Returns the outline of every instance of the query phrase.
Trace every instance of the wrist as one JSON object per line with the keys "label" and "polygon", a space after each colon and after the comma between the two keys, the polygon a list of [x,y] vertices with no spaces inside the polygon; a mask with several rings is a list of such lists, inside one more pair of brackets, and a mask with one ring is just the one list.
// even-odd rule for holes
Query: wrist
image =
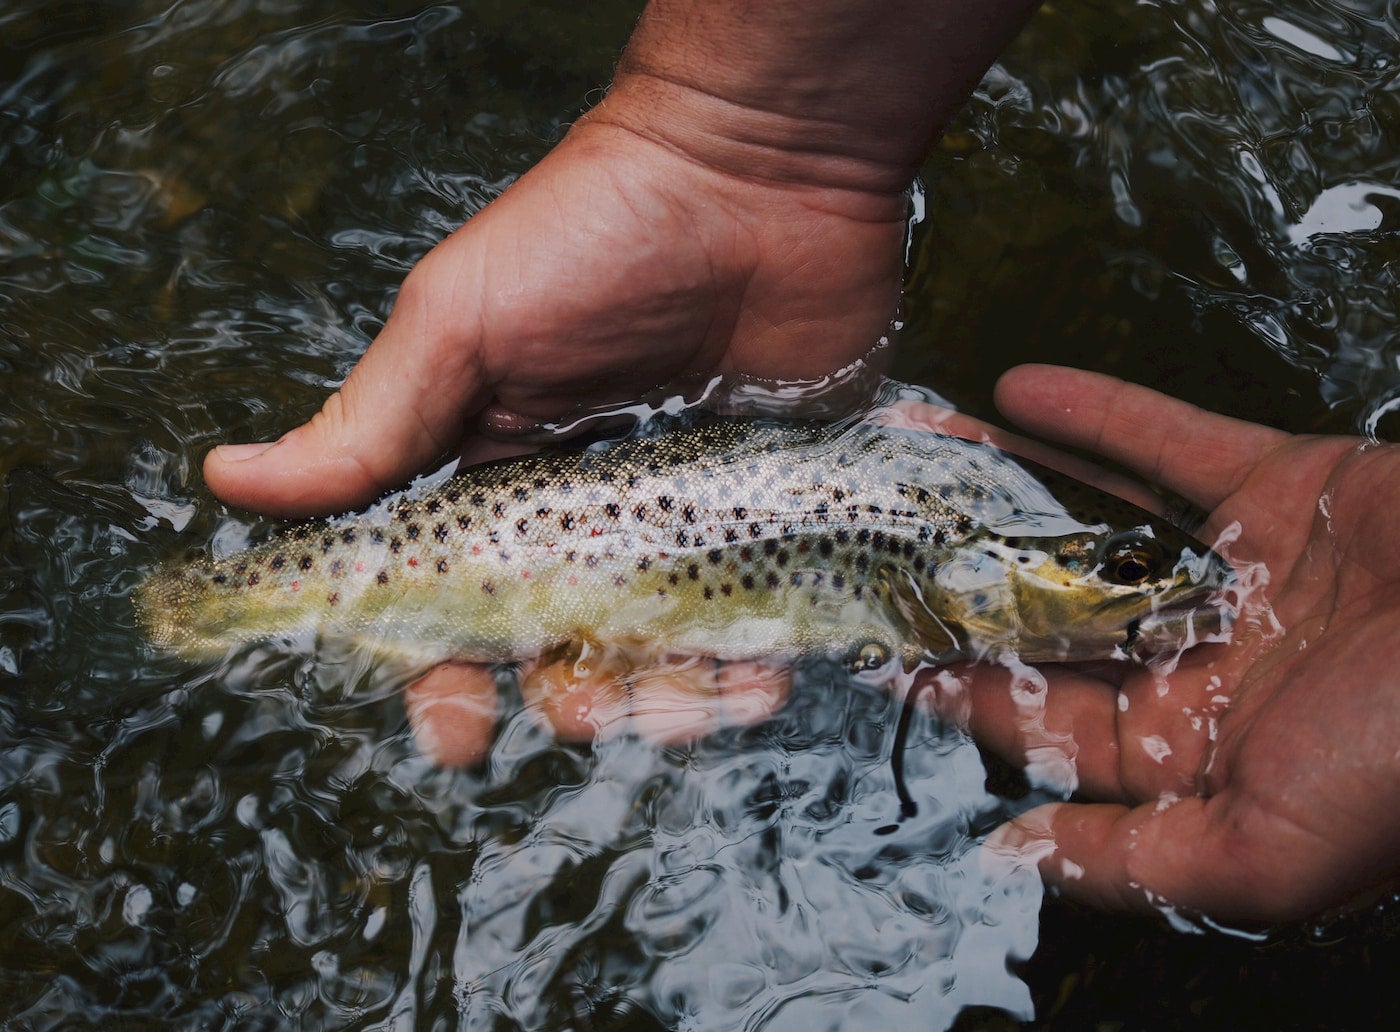
{"label": "wrist", "polygon": [[1036,0],[826,0],[650,0],[619,64],[612,91],[587,118],[607,121],[669,147],[703,165],[740,178],[895,195],[905,191],[937,137],[996,56],[1038,4]]}

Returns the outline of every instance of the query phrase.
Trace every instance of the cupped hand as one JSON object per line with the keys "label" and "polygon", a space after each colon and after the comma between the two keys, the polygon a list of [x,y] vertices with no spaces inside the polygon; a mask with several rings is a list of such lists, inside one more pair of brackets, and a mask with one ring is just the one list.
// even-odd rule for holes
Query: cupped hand
{"label": "cupped hand", "polygon": [[1400,826],[1391,809],[1400,785],[1400,452],[1399,446],[1335,437],[1300,437],[1227,418],[1101,375],[1032,365],[1008,372],[997,388],[999,408],[1033,433],[1112,458],[1210,511],[1202,539],[1235,536],[1229,554],[1253,582],[1230,643],[1200,645],[1165,667],[1118,667],[1111,677],[1065,667],[1009,678],[1006,671],[976,667],[959,682],[939,679],[944,711],[961,711],[973,734],[1014,762],[1044,766],[1052,752],[1078,783],[1075,801],[1038,806],[993,833],[988,849],[1013,863],[1036,863],[1047,882],[1069,897],[1112,909],[1172,908],[1222,920],[1277,921],[1311,916],[1393,888],[1400,880]]}
{"label": "cupped hand", "polygon": [[284,517],[342,511],[361,505],[456,451],[481,423],[501,434],[635,399],[652,390],[700,385],[715,373],[790,379],[822,378],[863,358],[886,331],[899,301],[906,205],[903,195],[814,182],[768,180],[717,170],[659,139],[625,127],[625,89],[583,119],[543,161],[428,254],[406,278],[387,323],[345,382],[312,420],[273,443],[217,447],[206,460],[205,476],[214,493],[230,504]]}

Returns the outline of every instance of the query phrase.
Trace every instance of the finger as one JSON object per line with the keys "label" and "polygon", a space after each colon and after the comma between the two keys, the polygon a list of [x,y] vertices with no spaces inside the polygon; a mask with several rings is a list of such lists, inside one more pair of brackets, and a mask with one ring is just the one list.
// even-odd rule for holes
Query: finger
{"label": "finger", "polygon": [[581,658],[577,651],[543,662],[522,683],[522,695],[562,739],[591,740],[632,732],[667,744],[696,738],[722,727],[757,722],[774,712],[785,698],[791,681],[788,665],[778,661],[723,663],[706,657],[684,656],[642,659],[615,654],[598,657],[596,651]]}
{"label": "finger", "polygon": [[1231,795],[1208,798],[1165,798],[1131,808],[1122,805],[1058,803],[1037,807],[995,830],[986,840],[984,858],[990,868],[1035,865],[1047,884],[1069,898],[1100,908],[1143,912],[1179,908],[1218,919],[1273,922],[1294,919],[1316,913],[1337,902],[1329,868],[1346,859],[1293,824],[1273,818]]}
{"label": "finger", "polygon": [[1104,469],[1080,457],[1069,455],[1041,442],[1018,435],[953,410],[921,402],[901,401],[879,412],[875,417],[880,424],[956,436],[987,443],[1008,453],[1028,460],[1114,494],[1152,512],[1161,513],[1164,507],[1161,497],[1138,482]]}
{"label": "finger", "polygon": [[[486,402],[489,392],[477,363],[477,339],[471,326],[442,324],[448,299],[473,281],[473,271],[452,259],[434,258],[434,251],[406,278],[389,320],[344,383],[312,420],[271,443],[219,446],[205,458],[204,474],[212,491],[227,503],[278,516],[300,516],[345,511],[365,504],[448,454],[459,440],[466,416]],[[472,310],[458,301],[455,308]]]}
{"label": "finger", "polygon": [[1016,423],[1039,435],[1074,446],[1083,447],[1121,463],[1203,507],[1212,508],[1239,487],[1252,468],[1268,453],[1288,438],[1284,432],[1215,414],[1139,386],[1096,373],[1041,365],[1025,365],[1006,372],[996,386],[997,407]]}
{"label": "finger", "polygon": [[1119,663],[1046,665],[1037,669],[1018,663],[964,667],[957,677],[938,677],[934,701],[940,713],[957,721],[988,749],[1024,770],[1034,785],[1077,791],[1099,800],[1134,802],[1168,793],[1195,794],[1201,786],[1205,755],[1230,704],[1230,693],[1223,685],[1225,654],[1208,644],[1180,657],[1163,657],[1146,666]]}
{"label": "finger", "polygon": [[405,689],[405,703],[411,728],[419,750],[433,762],[444,766],[459,767],[472,765],[484,756],[491,742],[498,709],[498,698],[494,674],[490,665],[454,663],[441,663]]}
{"label": "finger", "polygon": [[940,672],[934,679],[933,703],[940,715],[956,721],[986,748],[1022,770],[1033,785],[1065,792],[1080,790],[1097,798],[1125,798],[1119,760],[1116,723],[1117,689],[1100,678],[1067,669],[980,666]]}

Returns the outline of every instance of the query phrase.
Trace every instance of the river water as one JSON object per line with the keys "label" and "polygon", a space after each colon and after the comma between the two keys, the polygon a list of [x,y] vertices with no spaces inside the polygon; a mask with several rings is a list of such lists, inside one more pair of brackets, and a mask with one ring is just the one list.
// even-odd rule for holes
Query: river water
{"label": "river water", "polygon": [[[637,9],[633,4],[329,2],[325,0],[0,2],[0,472],[6,476],[0,550],[0,1024],[13,1028],[730,1028],[1013,1027],[1021,1020],[1075,1027],[1357,1027],[1395,1015],[1396,932],[1388,909],[1252,942],[1084,913],[1042,896],[1034,880],[987,881],[974,862],[978,838],[1034,795],[959,735],[919,717],[903,771],[920,813],[881,836],[899,807],[890,762],[894,701],[821,664],[808,669],[791,703],[768,721],[666,749],[624,738],[592,747],[554,743],[513,701],[487,763],[469,772],[434,769],[415,752],[394,684],[358,664],[258,648],[198,669],[147,654],[133,633],[127,592],[172,550],[245,540],[256,521],[217,505],[198,478],[200,456],[217,441],[267,439],[314,411],[379,328],[412,262],[534,162],[605,82]],[[1082,3],[1046,7],[985,81],[926,167],[897,372],[984,416],[995,374],[1019,360],[1053,360],[1116,372],[1223,411],[1297,430],[1363,431],[1393,437],[1399,397],[1400,13],[1382,1]]]}

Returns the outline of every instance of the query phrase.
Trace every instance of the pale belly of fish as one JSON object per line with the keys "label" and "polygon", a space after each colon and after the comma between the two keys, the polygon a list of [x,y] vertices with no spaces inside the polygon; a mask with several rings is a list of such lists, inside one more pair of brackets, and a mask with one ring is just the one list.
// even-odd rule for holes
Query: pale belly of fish
{"label": "pale belly of fish", "polygon": [[1029,661],[1096,658],[1158,649],[1220,622],[1219,590],[1231,579],[1229,565],[1193,538],[1126,502],[968,440],[862,422],[840,430],[809,424],[722,421],[572,452],[552,452],[465,470],[427,494],[385,502],[364,514],[299,526],[243,553],[169,566],[141,585],[135,600],[140,622],[153,644],[188,655],[210,655],[249,641],[311,633],[428,660],[449,657],[492,662],[529,658],[564,643],[645,643],[727,659],[825,652],[859,665],[898,656],[907,664],[1012,651]]}

